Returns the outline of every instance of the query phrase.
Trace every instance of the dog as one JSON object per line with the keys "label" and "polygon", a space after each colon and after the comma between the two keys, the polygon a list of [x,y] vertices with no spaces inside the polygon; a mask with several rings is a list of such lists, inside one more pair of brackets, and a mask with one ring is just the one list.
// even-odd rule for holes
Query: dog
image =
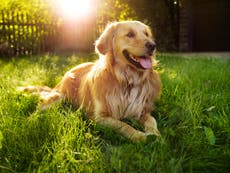
{"label": "dog", "polygon": [[[39,93],[42,101],[41,105],[42,109],[49,107],[52,103],[62,99],[69,101],[76,107],[83,105],[87,113],[88,118],[92,120],[96,123],[113,129],[134,142],[140,141],[145,142],[148,135],[160,135],[155,118],[151,114],[153,107],[153,102],[160,96],[161,90],[161,82],[158,73],[152,68],[155,63],[154,57],[156,46],[150,27],[138,21],[124,21],[122,22],[114,22],[108,25],[95,43],[95,49],[99,56],[99,60],[93,63],[84,63],[75,67],[66,73],[60,83],[54,88],[35,86],[27,86],[20,89],[24,91]],[[137,130],[122,120],[127,118],[135,118],[143,127],[144,131]]]}

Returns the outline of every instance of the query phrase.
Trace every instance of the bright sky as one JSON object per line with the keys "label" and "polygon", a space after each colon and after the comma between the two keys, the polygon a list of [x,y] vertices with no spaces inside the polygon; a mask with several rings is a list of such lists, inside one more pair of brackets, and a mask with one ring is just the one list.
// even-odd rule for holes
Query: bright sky
{"label": "bright sky", "polygon": [[82,18],[86,17],[90,15],[93,7],[92,2],[94,0],[58,0],[58,8],[59,8],[61,13],[63,16],[63,17],[71,19]]}

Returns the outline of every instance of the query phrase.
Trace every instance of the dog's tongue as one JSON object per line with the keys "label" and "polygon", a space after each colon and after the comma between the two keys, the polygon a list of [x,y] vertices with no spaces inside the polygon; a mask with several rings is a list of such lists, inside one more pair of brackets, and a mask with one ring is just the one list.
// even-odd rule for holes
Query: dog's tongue
{"label": "dog's tongue", "polygon": [[140,58],[140,63],[143,68],[148,69],[152,67],[152,63],[150,58]]}

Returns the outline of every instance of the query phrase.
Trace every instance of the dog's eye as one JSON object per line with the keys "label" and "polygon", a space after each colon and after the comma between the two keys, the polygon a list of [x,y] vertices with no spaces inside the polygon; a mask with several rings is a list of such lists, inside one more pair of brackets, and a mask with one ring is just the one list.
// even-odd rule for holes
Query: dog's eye
{"label": "dog's eye", "polygon": [[134,32],[130,31],[126,36],[130,38],[133,38],[135,36]]}
{"label": "dog's eye", "polygon": [[150,35],[146,32],[143,33],[148,37]]}

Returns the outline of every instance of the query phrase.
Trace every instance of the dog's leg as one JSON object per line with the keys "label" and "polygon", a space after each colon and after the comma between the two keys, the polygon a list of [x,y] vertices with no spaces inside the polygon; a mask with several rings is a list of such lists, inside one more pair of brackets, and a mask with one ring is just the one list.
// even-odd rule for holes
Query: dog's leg
{"label": "dog's leg", "polygon": [[56,90],[45,86],[29,86],[25,87],[18,87],[18,90],[24,92],[28,92],[39,95],[40,97],[41,103],[39,103],[38,107],[42,110],[44,110],[48,108],[53,104],[51,103],[55,103],[58,102],[61,98],[62,100],[62,94]]}
{"label": "dog's leg", "polygon": [[46,86],[28,86],[24,87],[18,87],[17,90],[23,92],[37,93],[42,92],[51,92],[52,90],[52,89]]}
{"label": "dog's leg", "polygon": [[115,119],[111,117],[99,117],[95,119],[95,122],[101,125],[109,127],[113,129],[119,133],[120,133],[126,137],[134,142],[136,142],[140,141],[145,142],[146,140],[146,134],[133,128],[133,127],[119,120]]}
{"label": "dog's leg", "polygon": [[50,107],[52,104],[57,102],[62,99],[62,97],[61,93],[58,92],[54,90],[50,92],[42,92],[38,93],[40,94],[41,103],[39,105],[39,109],[40,107],[43,111],[44,110]]}
{"label": "dog's leg", "polygon": [[147,113],[147,114],[142,115],[140,119],[139,120],[140,124],[143,125],[145,130],[146,134],[150,135],[152,134],[158,136],[160,136],[160,133],[157,127],[157,123],[154,117],[149,114],[151,113]]}

